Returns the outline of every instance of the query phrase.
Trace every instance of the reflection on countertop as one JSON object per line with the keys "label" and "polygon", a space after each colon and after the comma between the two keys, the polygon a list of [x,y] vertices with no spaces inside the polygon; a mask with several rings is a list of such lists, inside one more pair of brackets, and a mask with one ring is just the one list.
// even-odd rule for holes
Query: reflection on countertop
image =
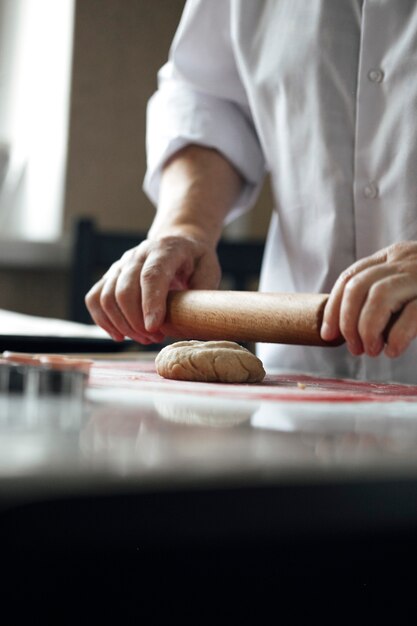
{"label": "reflection on countertop", "polygon": [[236,399],[232,402],[221,399],[216,397],[212,398],[208,402],[197,395],[180,396],[174,395],[166,397],[163,393],[154,399],[154,406],[158,414],[161,418],[170,422],[192,426],[196,426],[216,428],[227,428],[234,427],[249,421],[253,414],[259,409],[260,405],[258,401],[248,401]]}
{"label": "reflection on countertop", "polygon": [[150,480],[211,480],[248,479],[253,476],[267,480],[281,480],[285,477],[333,477],[339,471],[357,474],[395,468],[417,469],[417,405],[413,403],[313,403],[261,401],[253,399],[222,398],[199,394],[180,394],[107,389],[88,389],[84,400],[55,397],[28,398],[18,394],[0,395],[0,481],[45,476],[72,478],[80,483],[105,476],[121,482],[130,478],[140,485]]}

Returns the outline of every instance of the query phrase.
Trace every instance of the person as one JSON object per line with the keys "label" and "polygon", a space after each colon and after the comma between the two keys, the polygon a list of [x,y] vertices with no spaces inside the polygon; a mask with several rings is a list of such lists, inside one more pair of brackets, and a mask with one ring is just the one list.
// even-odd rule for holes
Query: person
{"label": "person", "polygon": [[[88,293],[85,300],[93,319],[117,341],[126,336],[143,343],[161,341],[168,289],[217,288],[221,274],[215,250],[224,224],[253,205],[266,173],[270,172],[275,204],[267,239],[260,283],[261,291],[330,292],[320,333],[326,341],[342,335],[347,344],[334,348],[259,344],[258,353],[267,368],[372,380],[416,382],[417,272],[417,3],[411,0],[395,2],[305,0],[188,0],[170,51],[169,60],[160,71],[158,89],[148,104],[148,168],[143,186],[158,208],[146,241],[126,252]],[[393,320],[388,336],[385,328]]]}

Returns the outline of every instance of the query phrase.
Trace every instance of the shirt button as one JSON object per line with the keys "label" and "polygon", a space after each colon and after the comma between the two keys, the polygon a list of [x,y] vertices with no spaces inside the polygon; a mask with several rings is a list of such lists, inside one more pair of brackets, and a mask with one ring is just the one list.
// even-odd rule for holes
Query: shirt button
{"label": "shirt button", "polygon": [[384,74],[382,70],[378,69],[371,69],[368,73],[368,77],[371,82],[377,83],[381,83],[384,77]]}
{"label": "shirt button", "polygon": [[369,184],[364,187],[364,196],[369,199],[374,199],[378,197],[379,192],[378,188],[376,184],[372,182],[369,183]]}

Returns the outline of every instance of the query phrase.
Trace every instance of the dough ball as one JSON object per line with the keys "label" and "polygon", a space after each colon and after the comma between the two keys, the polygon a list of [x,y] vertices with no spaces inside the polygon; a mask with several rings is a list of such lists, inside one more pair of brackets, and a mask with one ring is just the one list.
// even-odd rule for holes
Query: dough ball
{"label": "dough ball", "polygon": [[164,347],[157,356],[155,362],[157,373],[163,377],[176,380],[234,383],[250,383],[262,381],[266,374],[261,361],[248,350],[234,342],[226,341],[194,341],[181,341]]}

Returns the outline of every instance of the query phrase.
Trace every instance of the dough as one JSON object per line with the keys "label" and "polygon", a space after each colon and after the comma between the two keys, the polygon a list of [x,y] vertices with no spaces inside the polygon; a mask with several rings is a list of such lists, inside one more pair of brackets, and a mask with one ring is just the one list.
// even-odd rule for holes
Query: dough
{"label": "dough", "polygon": [[261,361],[247,349],[232,341],[193,341],[181,341],[164,347],[157,356],[155,362],[157,373],[163,377],[178,380],[210,382],[241,383],[261,382],[266,374]]}

